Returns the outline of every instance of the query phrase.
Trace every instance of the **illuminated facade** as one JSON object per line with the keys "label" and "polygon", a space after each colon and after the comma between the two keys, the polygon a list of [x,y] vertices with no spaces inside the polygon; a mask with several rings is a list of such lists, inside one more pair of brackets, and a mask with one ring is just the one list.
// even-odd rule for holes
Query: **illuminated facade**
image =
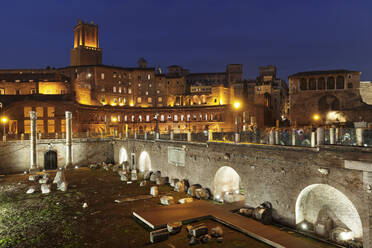
{"label": "illuminated facade", "polygon": [[[290,114],[290,120],[293,125],[326,124],[355,122],[362,121],[372,122],[372,114],[371,116],[372,107],[363,102],[360,93],[360,72],[356,71],[342,70],[334,70],[332,71],[312,71],[297,73],[293,75],[289,76],[289,92]],[[314,120],[313,115],[319,116],[318,120]]]}
{"label": "illuminated facade", "polygon": [[[183,132],[190,131],[199,132],[207,130],[222,131],[220,130],[233,131],[235,126],[233,119],[232,103],[234,99],[234,84],[242,80],[242,64],[228,64],[225,72],[207,73],[191,73],[187,70],[177,65],[169,66],[166,73],[151,67],[147,67],[147,62],[144,58],[140,58],[136,67],[122,67],[102,65],[102,51],[99,46],[98,31],[98,26],[92,23],[85,23],[80,20],[74,29],[74,41],[71,53],[71,65],[63,68],[0,70],[0,107],[2,111],[1,115],[9,117],[9,124],[6,128],[6,133],[16,135],[29,133],[29,111],[33,110],[38,112],[37,131],[43,134],[63,133],[65,129],[64,116],[64,111],[72,111],[74,120],[73,132],[117,132],[136,131],[141,132],[154,131],[157,121],[160,132]],[[252,104],[244,105],[240,112],[241,119],[240,126],[250,124],[263,127],[265,121],[259,117],[264,113],[264,106]]]}

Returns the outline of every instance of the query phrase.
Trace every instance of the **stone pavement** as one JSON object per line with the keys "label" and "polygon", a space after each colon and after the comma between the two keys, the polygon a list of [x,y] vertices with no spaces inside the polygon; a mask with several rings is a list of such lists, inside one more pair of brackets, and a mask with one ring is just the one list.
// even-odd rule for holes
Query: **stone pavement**
{"label": "stone pavement", "polygon": [[161,206],[144,210],[138,210],[132,213],[133,215],[153,229],[157,229],[166,227],[167,223],[178,221],[180,221],[184,224],[193,221],[195,221],[207,218],[211,218],[233,228],[274,247],[283,248],[314,248],[314,245],[304,240],[289,234],[273,226],[268,225],[264,225],[257,221],[231,212],[231,210],[244,206],[244,203],[226,204],[220,206],[203,200],[199,200],[191,203],[166,206]]}

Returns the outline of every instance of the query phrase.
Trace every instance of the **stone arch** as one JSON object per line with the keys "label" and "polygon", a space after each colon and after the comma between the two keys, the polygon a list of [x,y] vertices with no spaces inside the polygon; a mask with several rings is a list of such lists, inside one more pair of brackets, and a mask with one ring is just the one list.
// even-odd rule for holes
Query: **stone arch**
{"label": "stone arch", "polygon": [[121,164],[128,161],[128,154],[126,149],[124,149],[126,148],[122,146],[119,151],[119,163]]}
{"label": "stone arch", "polygon": [[336,96],[327,94],[321,97],[318,102],[318,108],[320,112],[322,112],[335,111],[340,109],[340,102]]}
{"label": "stone arch", "polygon": [[334,77],[331,76],[327,78],[327,89],[330,90],[334,90],[335,88],[335,81]]}
{"label": "stone arch", "polygon": [[318,85],[317,89],[320,90],[324,90],[325,88],[325,81],[324,77],[320,77],[318,80]]}
{"label": "stone arch", "polygon": [[144,151],[140,154],[138,164],[138,168],[140,172],[148,171],[152,171],[151,162],[151,160],[149,154],[145,151]]}
{"label": "stone arch", "polygon": [[336,81],[336,89],[344,89],[345,87],[345,81],[343,76],[337,76]]}
{"label": "stone arch", "polygon": [[216,198],[216,199],[224,195],[225,192],[234,192],[239,191],[240,183],[241,179],[237,172],[231,167],[227,166],[224,166],[219,168],[215,174],[213,184],[213,193]]}
{"label": "stone arch", "polygon": [[363,231],[361,219],[356,208],[346,195],[332,186],[325,184],[313,184],[304,188],[297,197],[295,211],[296,225],[304,221],[305,221],[315,225],[326,211],[328,216],[333,220],[334,227],[345,227],[351,230],[353,238],[362,238],[363,234]]}

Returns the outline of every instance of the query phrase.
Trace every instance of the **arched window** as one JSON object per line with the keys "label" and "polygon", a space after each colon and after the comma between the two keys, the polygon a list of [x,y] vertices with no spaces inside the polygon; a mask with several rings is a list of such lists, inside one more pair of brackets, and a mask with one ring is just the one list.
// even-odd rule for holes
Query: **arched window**
{"label": "arched window", "polygon": [[316,82],[314,78],[310,78],[309,83],[309,90],[316,90]]}
{"label": "arched window", "polygon": [[300,89],[303,90],[307,90],[307,80],[305,79],[300,79]]}
{"label": "arched window", "polygon": [[325,88],[325,79],[322,77],[321,76],[318,80],[318,90],[324,90]]}
{"label": "arched window", "polygon": [[338,76],[336,80],[336,89],[343,89],[345,88],[344,77],[342,76]]}
{"label": "arched window", "polygon": [[335,81],[334,77],[328,77],[327,82],[327,89],[331,89],[329,90],[335,89]]}

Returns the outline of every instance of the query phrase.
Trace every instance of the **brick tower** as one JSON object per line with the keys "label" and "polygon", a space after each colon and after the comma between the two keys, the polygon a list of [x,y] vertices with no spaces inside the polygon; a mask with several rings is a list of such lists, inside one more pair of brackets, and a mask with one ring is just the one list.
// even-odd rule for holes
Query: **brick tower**
{"label": "brick tower", "polygon": [[98,35],[98,25],[93,24],[93,22],[89,23],[85,23],[82,21],[80,19],[74,29],[74,46],[70,53],[71,57],[71,66],[88,65],[95,65],[102,64],[102,50],[99,46]]}

